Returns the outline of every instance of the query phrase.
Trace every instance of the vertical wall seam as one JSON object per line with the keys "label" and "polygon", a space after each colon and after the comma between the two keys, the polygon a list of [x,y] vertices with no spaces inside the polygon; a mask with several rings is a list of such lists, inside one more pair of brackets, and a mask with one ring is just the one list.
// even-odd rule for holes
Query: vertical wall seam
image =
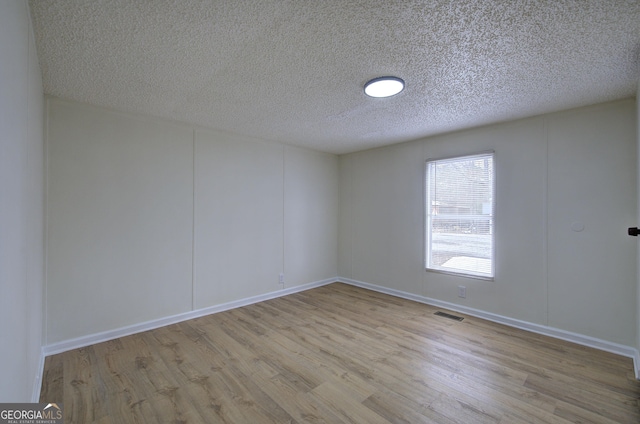
{"label": "vertical wall seam", "polygon": [[[27,28],[27,32],[26,36],[27,42],[26,61],[26,75],[23,93],[26,94],[26,101],[24,107],[23,128],[23,136],[26,143],[22,143],[24,155],[23,168],[25,179],[23,190],[22,203],[23,210],[22,223],[22,234],[25,251],[24,262],[24,276],[25,280],[24,289],[24,294],[28,306],[29,302],[29,291],[31,272],[29,271],[30,241],[30,234],[28,222],[29,216],[25,212],[30,210],[30,195],[32,187],[31,168],[32,159],[30,152],[31,144],[29,126],[29,113],[31,106],[29,84],[30,86],[30,69],[31,37],[29,33],[31,27],[30,23]],[[25,312],[25,320],[28,332],[26,349],[28,352],[31,324],[31,320],[28,311],[29,307]],[[26,13],[29,18],[29,6],[25,5]],[[27,362],[27,370],[31,366]]]}
{"label": "vertical wall seam", "polygon": [[340,248],[338,254],[338,267],[340,270],[340,260],[347,265],[342,268],[345,275],[339,270],[338,275],[342,277],[353,278],[351,264],[352,258],[353,242],[351,222],[351,205],[352,201],[351,188],[350,160],[348,156],[344,156],[339,159],[340,172],[339,187],[339,194],[340,198],[339,205],[339,217],[338,242],[340,246],[341,229],[345,231],[343,240],[346,240],[347,250],[340,251]]}
{"label": "vertical wall seam", "polygon": [[[26,70],[25,82],[22,91],[26,96],[26,100],[24,104],[23,129],[23,141],[22,145],[23,155],[23,168],[22,166],[24,180],[22,192],[21,206],[22,210],[21,225],[21,235],[24,246],[24,290],[24,297],[28,306],[29,302],[29,289],[31,273],[29,270],[29,256],[30,234],[28,222],[29,216],[25,212],[30,210],[30,195],[32,182],[30,169],[32,160],[30,153],[30,149],[31,145],[29,137],[30,133],[29,128],[30,92],[29,88],[30,68],[29,64],[31,48],[30,47],[31,38],[29,34],[30,26],[28,24],[26,37],[27,41],[25,66]],[[27,345],[24,351],[28,351],[31,322],[27,306],[24,318],[27,325]],[[24,6],[29,17],[29,8],[27,3]],[[27,361],[27,371],[30,365]]]}
{"label": "vertical wall seam", "polygon": [[353,213],[352,215],[354,200],[354,196],[352,191],[353,183],[353,163],[351,155],[348,155],[345,160],[345,164],[346,172],[344,173],[346,177],[345,187],[346,193],[346,199],[345,214],[348,245],[348,250],[345,254],[345,256],[348,260],[347,277],[352,279],[354,278],[353,271],[354,232],[352,219]]}
{"label": "vertical wall seam", "polygon": [[[35,382],[33,379],[30,347],[32,342],[33,318],[28,314],[31,305],[30,292],[33,274],[30,270],[33,259],[31,251],[31,236],[32,232],[29,223],[31,216],[29,212],[31,208],[33,188],[32,168],[33,160],[31,152],[32,146],[31,133],[29,126],[30,111],[32,107],[30,88],[31,68],[31,25],[29,20],[26,37],[27,42],[25,63],[26,73],[24,81],[23,93],[26,98],[23,111],[23,141],[22,145],[23,153],[23,183],[21,201],[21,235],[24,252],[23,264],[24,268],[23,279],[23,293],[25,301],[25,309],[23,318],[26,325],[26,336],[24,340],[24,357],[25,369],[28,377],[25,382],[27,393],[32,394],[38,378],[39,370],[36,369]],[[28,3],[23,5],[26,10],[27,19],[30,19]]]}
{"label": "vertical wall seam", "polygon": [[44,232],[43,238],[44,244],[43,252],[44,260],[44,271],[42,293],[43,298],[42,313],[42,323],[43,327],[42,342],[44,346],[48,344],[48,294],[48,276],[49,232],[49,180],[49,143],[48,139],[49,131],[49,99],[45,97],[44,102],[43,137],[44,149],[44,170],[43,174],[44,178],[44,220],[43,218]]}
{"label": "vertical wall seam", "polygon": [[355,167],[354,165],[355,161],[353,155],[349,159],[349,217],[350,239],[350,256],[349,269],[351,278],[354,278],[354,268],[355,244],[356,240],[355,233],[354,216],[355,202],[353,201],[354,197],[355,177]]}
{"label": "vertical wall seam", "polygon": [[192,311],[196,309],[196,240],[196,129],[192,129],[192,134],[192,250],[191,254],[192,262],[192,279],[191,283],[192,295],[192,302],[191,309]]}
{"label": "vertical wall seam", "polygon": [[428,274],[426,271],[426,260],[427,250],[426,246],[427,240],[427,221],[426,216],[427,212],[426,173],[427,167],[426,163],[427,155],[427,142],[423,141],[421,144],[422,157],[421,155],[422,165],[422,173],[421,177],[422,183],[422,203],[421,207],[422,219],[423,224],[421,229],[422,233],[422,238],[421,236],[422,243],[421,250],[422,252],[420,268],[421,268],[422,282],[421,293],[423,296],[427,296],[427,282]]}
{"label": "vertical wall seam", "polygon": [[544,212],[543,217],[543,226],[544,230],[543,245],[542,247],[544,252],[542,259],[543,275],[544,281],[543,281],[545,296],[545,301],[543,313],[544,315],[544,325],[549,325],[549,281],[548,258],[549,254],[548,245],[549,232],[548,223],[548,217],[549,211],[548,209],[549,183],[549,119],[547,116],[543,121],[544,147],[545,150],[544,155],[545,159],[544,164],[544,179],[543,208]]}
{"label": "vertical wall seam", "polygon": [[283,158],[282,167],[282,264],[281,271],[284,275],[284,282],[281,286],[281,290],[285,288],[287,280],[285,269],[286,264],[285,255],[286,250],[285,249],[286,241],[285,243],[286,230],[285,232],[286,218],[286,188],[285,190],[286,182],[286,147],[282,145],[282,160]]}
{"label": "vertical wall seam", "polygon": [[[43,156],[43,173],[42,177],[43,191],[43,214],[42,218],[43,232],[42,236],[43,244],[42,284],[41,291],[42,300],[41,309],[41,335],[40,339],[41,347],[41,362],[38,370],[39,376],[40,392],[42,386],[44,375],[44,363],[45,357],[44,352],[44,348],[48,343],[48,329],[47,325],[48,321],[48,302],[47,298],[48,276],[48,224],[49,208],[48,204],[49,180],[49,145],[48,141],[49,127],[49,101],[44,95],[42,112],[43,116],[42,128]],[[32,402],[36,402],[35,393],[32,397]]]}

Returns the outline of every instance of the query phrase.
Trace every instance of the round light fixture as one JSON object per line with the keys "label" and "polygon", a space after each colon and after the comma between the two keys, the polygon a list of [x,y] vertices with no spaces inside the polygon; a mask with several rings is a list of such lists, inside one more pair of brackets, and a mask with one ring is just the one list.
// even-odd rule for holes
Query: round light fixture
{"label": "round light fixture", "polygon": [[379,98],[392,96],[401,92],[404,88],[404,81],[397,77],[388,76],[384,77],[375,78],[367,82],[364,87],[364,92],[369,96]]}

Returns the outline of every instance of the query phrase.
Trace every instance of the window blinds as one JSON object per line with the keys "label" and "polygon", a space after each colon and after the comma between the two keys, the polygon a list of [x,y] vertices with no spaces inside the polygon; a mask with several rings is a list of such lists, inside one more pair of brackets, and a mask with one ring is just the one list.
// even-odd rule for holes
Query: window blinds
{"label": "window blinds", "polygon": [[495,182],[494,173],[494,152],[475,155],[427,161],[426,178],[426,265],[427,269],[491,278],[494,274],[494,206],[495,202],[494,189]]}

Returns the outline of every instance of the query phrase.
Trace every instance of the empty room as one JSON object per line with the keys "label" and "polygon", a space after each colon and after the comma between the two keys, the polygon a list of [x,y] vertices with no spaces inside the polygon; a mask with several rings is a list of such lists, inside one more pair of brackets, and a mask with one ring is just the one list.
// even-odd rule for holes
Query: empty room
{"label": "empty room", "polygon": [[624,0],[495,1],[66,0],[2,0],[0,10],[0,423],[41,417],[64,423],[640,423],[639,154],[640,2]]}

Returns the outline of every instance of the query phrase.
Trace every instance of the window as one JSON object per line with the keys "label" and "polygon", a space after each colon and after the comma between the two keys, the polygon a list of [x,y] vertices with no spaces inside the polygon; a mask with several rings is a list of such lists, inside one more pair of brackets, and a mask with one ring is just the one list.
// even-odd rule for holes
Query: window
{"label": "window", "polygon": [[486,278],[494,278],[494,206],[495,202],[494,189],[494,152],[481,154],[437,160],[428,160],[426,168],[426,269]]}

